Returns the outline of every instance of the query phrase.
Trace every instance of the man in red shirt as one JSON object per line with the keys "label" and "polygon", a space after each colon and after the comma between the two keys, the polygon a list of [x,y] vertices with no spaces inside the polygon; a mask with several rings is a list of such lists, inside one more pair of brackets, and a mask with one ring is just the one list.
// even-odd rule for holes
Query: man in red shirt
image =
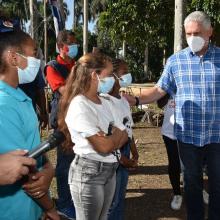
{"label": "man in red shirt", "polygon": [[[60,31],[57,37],[57,45],[60,53],[57,57],[56,59],[57,63],[63,65],[70,73],[71,68],[74,66],[75,62],[74,57],[77,55],[78,51],[78,45],[76,44],[76,40],[75,35],[73,32],[69,31]],[[46,78],[50,86],[53,91],[57,91],[57,89],[61,95],[63,92],[64,87],[65,83],[65,79],[66,77],[61,75],[61,74],[57,69],[50,65],[50,61],[49,64],[46,69]]]}
{"label": "man in red shirt", "polygon": [[[78,51],[78,46],[76,43],[75,33],[65,30],[58,33],[57,40],[57,45],[59,50],[59,54],[55,60],[51,61],[47,64],[45,68],[45,72],[46,78],[53,92],[53,98],[51,104],[50,124],[52,128],[57,129],[57,118],[58,104],[60,97],[63,93],[65,88],[65,81],[75,63],[74,59],[77,55]],[[75,211],[72,199],[69,188],[68,181],[68,174],[69,168],[71,163],[74,158],[74,152],[68,152],[70,153],[64,152],[59,146],[57,149],[57,161],[56,170],[57,190],[58,196],[57,205],[58,213],[65,217],[69,219],[75,219]]]}

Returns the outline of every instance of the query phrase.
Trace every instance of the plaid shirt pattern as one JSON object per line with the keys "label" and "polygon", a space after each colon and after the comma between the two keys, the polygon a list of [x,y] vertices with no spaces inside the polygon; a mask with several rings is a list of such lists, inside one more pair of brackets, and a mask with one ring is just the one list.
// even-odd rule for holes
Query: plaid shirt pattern
{"label": "plaid shirt pattern", "polygon": [[162,75],[157,84],[162,89],[171,95],[175,97],[175,133],[178,140],[185,143],[201,146],[212,143],[220,143],[220,48],[210,45],[209,46],[208,50],[204,56],[200,57],[192,53],[190,49],[187,48],[171,56],[168,60]]}

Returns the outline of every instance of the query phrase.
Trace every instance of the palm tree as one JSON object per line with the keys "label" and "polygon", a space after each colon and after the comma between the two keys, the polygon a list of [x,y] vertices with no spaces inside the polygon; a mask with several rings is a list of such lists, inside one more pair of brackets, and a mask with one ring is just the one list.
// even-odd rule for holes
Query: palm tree
{"label": "palm tree", "polygon": [[[97,18],[99,14],[107,8],[109,0],[89,0],[88,2],[89,10],[88,15],[88,19],[89,21],[93,21]],[[83,0],[75,0],[74,3],[74,29],[77,26],[82,18],[83,14]]]}

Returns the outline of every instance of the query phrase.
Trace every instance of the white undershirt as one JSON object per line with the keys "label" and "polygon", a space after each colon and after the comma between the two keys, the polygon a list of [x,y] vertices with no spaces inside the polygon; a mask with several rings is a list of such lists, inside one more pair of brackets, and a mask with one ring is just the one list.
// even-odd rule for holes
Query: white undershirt
{"label": "white undershirt", "polygon": [[164,113],[164,117],[163,124],[161,130],[162,135],[166,136],[174,140],[176,140],[176,137],[174,133],[174,125],[175,121],[174,117],[175,103],[174,99],[169,99],[169,100],[165,108]]}
{"label": "white undershirt", "polygon": [[65,120],[67,124],[69,131],[71,135],[72,142],[75,143],[73,149],[75,153],[80,156],[99,161],[104,162],[115,162],[117,161],[116,157],[112,154],[102,154],[95,151],[93,147],[89,142],[87,138],[96,134],[100,131],[104,131],[107,135],[108,131],[109,123],[113,122],[114,126],[118,127],[119,129],[124,130],[125,126],[121,123],[117,115],[113,110],[113,105],[111,100],[108,100],[102,97],[100,97],[102,104],[97,104],[91,101],[82,95],[77,95],[79,96],[74,97],[70,104]]}

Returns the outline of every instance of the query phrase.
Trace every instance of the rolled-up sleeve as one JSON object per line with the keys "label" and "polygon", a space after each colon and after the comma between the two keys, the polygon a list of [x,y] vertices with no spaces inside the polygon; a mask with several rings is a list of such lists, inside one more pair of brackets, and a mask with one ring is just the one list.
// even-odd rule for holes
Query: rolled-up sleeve
{"label": "rolled-up sleeve", "polygon": [[172,65],[172,60],[170,59],[168,59],[167,64],[166,64],[163,72],[161,76],[156,85],[166,92],[172,96],[174,96],[176,92],[176,85],[175,81],[174,76]]}

